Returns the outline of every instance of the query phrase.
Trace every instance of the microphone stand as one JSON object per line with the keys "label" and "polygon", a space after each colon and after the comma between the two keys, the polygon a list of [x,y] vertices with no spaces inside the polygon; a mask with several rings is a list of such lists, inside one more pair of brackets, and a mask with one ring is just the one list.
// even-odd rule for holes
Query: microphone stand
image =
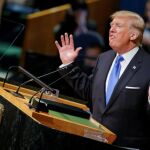
{"label": "microphone stand", "polygon": [[[2,87],[4,87],[7,79],[8,77],[9,72],[10,70],[15,68],[16,69],[17,68],[18,70],[18,66],[12,66],[10,67],[9,67],[5,77],[3,83]],[[12,94],[21,98],[25,98],[24,97],[23,95],[12,91],[6,90],[8,92],[12,93]]]}
{"label": "microphone stand", "polygon": [[19,70],[25,74],[27,76],[32,79],[42,87],[44,87],[50,91],[51,91],[52,94],[56,94],[56,91],[55,90],[51,88],[43,82],[30,73],[26,70],[20,66],[18,66]]}
{"label": "microphone stand", "polygon": [[3,83],[2,87],[4,87],[7,79],[8,77],[9,71],[14,68],[16,68],[14,69],[18,68],[18,66],[13,66],[9,67],[5,77]]}
{"label": "microphone stand", "polygon": [[[41,108],[41,100],[44,93],[45,92],[50,90],[44,89],[43,88],[41,89],[34,94],[30,99],[29,102],[30,106],[28,107],[32,108],[33,107],[31,103],[32,100],[34,96],[41,92],[41,94],[37,105],[35,109],[37,109],[35,110],[39,112],[41,110],[40,106]],[[48,85],[49,86],[57,82],[65,77],[74,71],[75,70],[72,70],[70,71],[59,78]]]}
{"label": "microphone stand", "polygon": [[41,95],[40,95],[38,103],[36,107],[36,111],[38,112],[42,109],[40,109],[41,101],[43,95],[45,91],[44,89],[41,93]]}
{"label": "microphone stand", "polygon": [[[64,67],[63,67],[61,68],[60,68],[56,70],[45,74],[37,77],[35,78],[40,79],[46,77],[46,76],[51,75],[59,71],[64,69]],[[19,93],[20,88],[24,85],[33,81],[35,80],[31,79],[29,80],[28,80],[19,85],[18,90],[17,88],[16,93]],[[57,93],[56,95],[58,95]]]}
{"label": "microphone stand", "polygon": [[[44,93],[44,92],[48,91],[48,90],[41,88],[43,89],[41,89],[34,94],[30,99],[28,104],[29,108],[35,108],[35,109],[38,113],[41,109],[41,100]],[[33,105],[35,104],[31,104],[33,97],[39,93],[41,92],[38,102],[36,106]]]}
{"label": "microphone stand", "polygon": [[[32,108],[33,107],[31,103],[34,96],[41,92],[42,92],[39,99],[39,104],[40,102],[42,97],[44,93],[45,92],[50,90],[44,89],[43,88],[41,89],[35,93],[34,94],[30,99],[29,102],[29,107]],[[74,71],[74,69],[70,71],[59,78],[48,85],[49,86],[57,82],[65,77]],[[36,110],[39,110],[39,105],[38,107],[37,105],[38,109]],[[57,90],[56,91],[57,93]]]}
{"label": "microphone stand", "polygon": [[31,96],[31,97],[28,103],[31,104],[33,97],[37,95],[38,93],[42,92],[43,89],[41,89],[39,90]]}

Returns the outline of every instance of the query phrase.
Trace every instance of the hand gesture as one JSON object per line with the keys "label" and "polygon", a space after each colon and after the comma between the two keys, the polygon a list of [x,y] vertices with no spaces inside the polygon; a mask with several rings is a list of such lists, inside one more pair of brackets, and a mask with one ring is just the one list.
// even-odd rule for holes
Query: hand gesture
{"label": "hand gesture", "polygon": [[78,55],[79,51],[83,48],[79,47],[75,49],[74,46],[74,42],[73,37],[71,34],[69,37],[67,33],[64,34],[66,35],[61,35],[61,45],[57,42],[59,41],[55,41],[56,47],[58,48],[60,56],[60,58],[63,64],[67,64],[71,63],[75,60]]}

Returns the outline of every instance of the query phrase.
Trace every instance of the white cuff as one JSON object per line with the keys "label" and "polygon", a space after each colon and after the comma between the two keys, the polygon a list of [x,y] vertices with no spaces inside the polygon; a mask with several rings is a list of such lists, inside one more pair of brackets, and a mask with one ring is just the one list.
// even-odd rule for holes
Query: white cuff
{"label": "white cuff", "polygon": [[71,64],[73,62],[66,64],[62,64],[58,67],[61,68],[62,68]]}

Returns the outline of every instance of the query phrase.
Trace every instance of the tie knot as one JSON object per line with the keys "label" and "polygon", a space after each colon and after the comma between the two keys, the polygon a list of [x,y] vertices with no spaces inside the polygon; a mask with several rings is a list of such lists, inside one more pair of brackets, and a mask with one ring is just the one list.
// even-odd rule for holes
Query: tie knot
{"label": "tie knot", "polygon": [[120,61],[121,63],[124,59],[123,56],[119,55],[118,55],[116,59],[115,64],[120,64]]}

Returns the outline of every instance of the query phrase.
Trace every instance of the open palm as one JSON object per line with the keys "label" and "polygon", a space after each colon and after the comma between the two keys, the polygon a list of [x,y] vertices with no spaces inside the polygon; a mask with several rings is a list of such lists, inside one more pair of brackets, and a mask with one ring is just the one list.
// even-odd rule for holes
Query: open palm
{"label": "open palm", "polygon": [[67,33],[64,34],[66,35],[61,35],[61,45],[57,42],[59,41],[55,41],[56,47],[58,48],[60,56],[60,58],[63,64],[67,64],[71,63],[75,60],[78,55],[78,54],[81,49],[81,47],[79,47],[75,49],[74,46],[74,42],[73,37],[71,34],[69,37]]}

